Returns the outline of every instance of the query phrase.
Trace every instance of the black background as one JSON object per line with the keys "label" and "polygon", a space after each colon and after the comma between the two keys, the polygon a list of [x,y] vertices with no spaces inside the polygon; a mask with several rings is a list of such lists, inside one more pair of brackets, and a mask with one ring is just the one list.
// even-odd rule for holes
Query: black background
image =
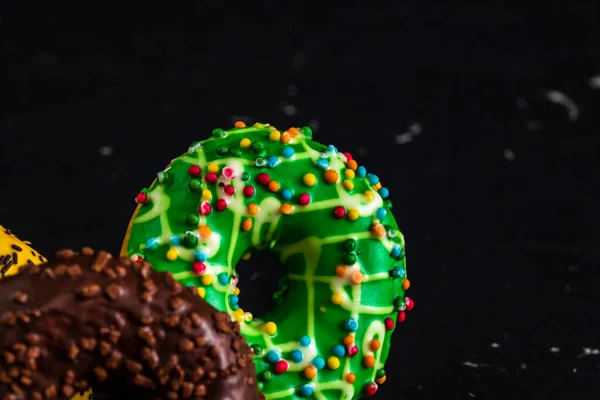
{"label": "black background", "polygon": [[[397,332],[387,367],[389,381],[380,388],[377,399],[596,399],[600,396],[599,313],[598,199],[600,77],[600,26],[595,2],[559,6],[541,3],[507,7],[496,1],[463,6],[371,1],[359,6],[309,8],[304,2],[249,3],[240,8],[213,1],[178,7],[167,2],[125,7],[25,3],[0,6],[0,171],[0,222],[36,245],[46,256],[58,248],[85,245],[118,251],[137,194],[169,160],[183,152],[192,141],[206,138],[214,127],[230,127],[235,119],[266,122],[281,126],[312,124],[316,139],[352,153],[390,188],[396,216],[407,241],[408,265],[416,307]],[[249,265],[256,282],[243,284],[249,273],[242,271],[242,301],[247,303],[261,292],[256,286],[274,272]],[[560,93],[571,99],[575,108],[566,107]]]}

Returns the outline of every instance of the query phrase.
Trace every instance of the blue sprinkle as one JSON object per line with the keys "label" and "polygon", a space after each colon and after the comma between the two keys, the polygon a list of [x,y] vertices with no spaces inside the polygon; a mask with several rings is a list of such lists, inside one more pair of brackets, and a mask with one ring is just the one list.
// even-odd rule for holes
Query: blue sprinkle
{"label": "blue sprinkle", "polygon": [[175,235],[170,238],[170,244],[174,246],[179,246],[181,241],[180,237],[176,235]]}
{"label": "blue sprinkle", "polygon": [[207,259],[207,255],[199,250],[196,250],[194,253],[194,257],[196,261],[198,261],[205,262]]}
{"label": "blue sprinkle", "polygon": [[401,266],[395,266],[392,273],[393,277],[398,278],[403,278],[405,273],[404,270]]}
{"label": "blue sprinkle", "polygon": [[231,305],[237,305],[239,302],[239,297],[236,295],[231,295],[229,299]]}
{"label": "blue sprinkle", "polygon": [[312,361],[313,366],[317,369],[319,370],[325,367],[325,361],[323,358],[319,357],[315,357]]}
{"label": "blue sprinkle", "polygon": [[390,253],[391,256],[395,258],[395,257],[399,257],[402,253],[402,248],[398,245],[394,245]]}
{"label": "blue sprinkle", "polygon": [[346,351],[345,350],[344,346],[338,345],[337,345],[333,347],[333,353],[336,357],[340,358],[344,356]]}
{"label": "blue sprinkle", "polygon": [[155,249],[160,243],[158,238],[151,238],[147,240],[146,244],[146,248],[149,249]]}
{"label": "blue sprinkle", "polygon": [[364,178],[367,174],[366,168],[363,166],[359,166],[356,170],[355,172],[357,177],[362,178]]}
{"label": "blue sprinkle", "polygon": [[303,353],[299,350],[296,350],[292,351],[290,356],[292,360],[293,361],[297,363],[301,362],[303,359]]}
{"label": "blue sprinkle", "polygon": [[232,310],[236,310],[240,308],[241,307],[237,304],[233,304],[235,305],[231,305]]}
{"label": "blue sprinkle", "polygon": [[330,167],[328,166],[330,165],[328,160],[324,158],[320,158],[316,163],[318,167],[324,170],[325,170]]}
{"label": "blue sprinkle", "polygon": [[292,157],[294,157],[293,156],[295,152],[293,148],[288,146],[286,147],[284,147],[282,151],[282,155],[283,157],[288,159]]}
{"label": "blue sprinkle", "polygon": [[287,201],[287,200],[291,200],[291,199],[293,195],[292,191],[288,189],[283,189],[281,193],[282,198]]}
{"label": "blue sprinkle", "polygon": [[310,345],[311,343],[311,338],[308,336],[303,336],[300,338],[300,342],[301,346],[306,347]]}
{"label": "blue sprinkle", "polygon": [[279,353],[274,350],[269,350],[266,355],[267,360],[272,363],[275,363],[281,359],[281,357]]}
{"label": "blue sprinkle", "polygon": [[355,331],[358,329],[358,323],[356,319],[350,318],[344,322],[344,328],[348,331],[350,332]]}
{"label": "blue sprinkle", "polygon": [[278,158],[274,156],[269,156],[267,160],[267,163],[270,168],[273,168],[278,165],[280,161],[279,160]]}
{"label": "blue sprinkle", "polygon": [[327,152],[334,153],[334,154],[338,152],[337,148],[336,147],[332,145],[328,145],[326,149]]}
{"label": "blue sprinkle", "polygon": [[218,282],[223,286],[229,283],[229,277],[227,273],[226,273],[223,272],[218,274]]}
{"label": "blue sprinkle", "polygon": [[367,179],[371,185],[376,185],[378,182],[379,184],[379,179],[377,175],[371,174],[367,174]]}
{"label": "blue sprinkle", "polygon": [[314,389],[312,385],[310,384],[304,384],[298,388],[298,395],[302,397],[308,397],[312,395],[314,391]]}
{"label": "blue sprinkle", "polygon": [[387,188],[383,187],[381,188],[380,188],[378,192],[382,198],[386,199],[389,195],[389,190]]}
{"label": "blue sprinkle", "polygon": [[375,214],[377,219],[382,220],[386,217],[387,213],[387,211],[383,208],[378,208]]}

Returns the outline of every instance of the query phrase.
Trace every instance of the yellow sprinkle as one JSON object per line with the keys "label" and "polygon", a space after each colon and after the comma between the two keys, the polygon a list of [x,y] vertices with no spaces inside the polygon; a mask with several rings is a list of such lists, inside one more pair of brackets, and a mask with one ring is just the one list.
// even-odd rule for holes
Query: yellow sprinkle
{"label": "yellow sprinkle", "polygon": [[251,145],[251,140],[247,138],[245,138],[240,141],[240,147],[245,149],[250,147]]}
{"label": "yellow sprinkle", "polygon": [[288,133],[287,131],[283,133],[280,138],[280,141],[285,144],[289,143],[289,142],[291,138],[290,133]]}
{"label": "yellow sprinkle", "polygon": [[242,309],[240,308],[237,309],[233,311],[233,315],[234,319],[238,322],[243,322],[244,320],[244,313]]}
{"label": "yellow sprinkle", "polygon": [[381,182],[378,182],[375,186],[374,184],[374,188],[377,190],[379,190],[382,186]]}
{"label": "yellow sprinkle", "polygon": [[258,213],[259,209],[258,205],[255,203],[251,203],[247,205],[248,213],[252,215],[256,215]]}
{"label": "yellow sprinkle", "polygon": [[340,367],[340,360],[336,357],[332,357],[334,356],[327,358],[327,365],[330,369],[334,370]]}
{"label": "yellow sprinkle", "polygon": [[247,253],[242,256],[242,260],[247,260],[251,258],[252,253],[250,252]]}
{"label": "yellow sprinkle", "polygon": [[311,187],[315,185],[316,183],[316,179],[315,175],[311,173],[308,173],[303,176],[303,181],[305,185]]}
{"label": "yellow sprinkle", "polygon": [[239,287],[235,287],[237,288],[234,288],[233,293],[234,295],[239,296],[240,292],[240,291]]}
{"label": "yellow sprinkle", "polygon": [[205,188],[202,192],[202,199],[203,201],[207,201],[211,200],[212,196],[212,192],[210,190],[206,189]]}
{"label": "yellow sprinkle", "polygon": [[315,378],[317,371],[315,367],[313,366],[307,366],[304,370],[304,374],[306,378],[311,379]]}
{"label": "yellow sprinkle", "polygon": [[210,274],[206,274],[202,276],[202,284],[206,286],[212,284],[213,278],[214,277]]}
{"label": "yellow sprinkle", "polygon": [[281,137],[281,133],[277,130],[272,130],[274,131],[271,131],[269,136],[271,141],[279,141]]}
{"label": "yellow sprinkle", "polygon": [[246,312],[245,311],[244,316],[245,321],[249,322],[253,320],[253,316],[252,313],[248,312]]}
{"label": "yellow sprinkle", "polygon": [[292,210],[292,206],[290,204],[286,203],[285,203],[280,206],[280,212],[287,215],[291,214]]}
{"label": "yellow sprinkle", "polygon": [[167,251],[166,258],[170,261],[172,261],[176,260],[178,256],[178,252],[176,248],[171,248]]}
{"label": "yellow sprinkle", "polygon": [[267,322],[263,327],[265,332],[271,336],[276,334],[277,332],[277,327],[275,323],[273,322]]}
{"label": "yellow sprinkle", "polygon": [[350,209],[347,214],[347,216],[349,220],[354,221],[358,219],[360,215],[358,210],[356,209]]}
{"label": "yellow sprinkle", "polygon": [[209,238],[211,236],[212,232],[211,228],[210,227],[206,225],[203,225],[198,228],[201,237],[205,239]]}
{"label": "yellow sprinkle", "polygon": [[344,188],[348,191],[350,191],[354,189],[354,184],[351,180],[345,179],[344,181],[343,179],[343,184]]}
{"label": "yellow sprinkle", "polygon": [[203,298],[205,297],[205,288],[201,287],[200,287],[198,288],[197,289],[198,295]]}
{"label": "yellow sprinkle", "polygon": [[339,305],[343,303],[343,297],[339,292],[335,292],[331,297],[331,302],[336,305]]}
{"label": "yellow sprinkle", "polygon": [[248,218],[244,220],[242,224],[242,230],[245,231],[249,231],[252,227],[253,224],[251,219],[249,218]]}
{"label": "yellow sprinkle", "polygon": [[209,163],[207,167],[208,172],[215,173],[216,173],[219,171],[219,167],[218,164],[214,163]]}
{"label": "yellow sprinkle", "polygon": [[367,201],[370,202],[372,202],[374,199],[374,195],[372,191],[368,190],[364,192],[364,196],[365,196]]}
{"label": "yellow sprinkle", "polygon": [[347,178],[352,179],[355,177],[355,172],[351,169],[347,168],[349,169],[345,169],[344,174]]}
{"label": "yellow sprinkle", "polygon": [[280,186],[279,183],[273,180],[269,182],[268,187],[271,192],[276,192],[278,191]]}

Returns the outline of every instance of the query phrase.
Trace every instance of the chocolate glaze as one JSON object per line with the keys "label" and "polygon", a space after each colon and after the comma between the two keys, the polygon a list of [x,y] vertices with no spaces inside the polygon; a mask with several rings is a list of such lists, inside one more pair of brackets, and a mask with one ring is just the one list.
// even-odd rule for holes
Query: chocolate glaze
{"label": "chocolate glaze", "polygon": [[68,249],[58,252],[55,259],[43,265],[27,267],[20,274],[0,280],[0,400],[40,399],[69,399],[74,393],[99,383],[120,385],[123,381],[136,389],[136,397],[141,399],[246,400],[265,399],[257,390],[255,371],[250,349],[239,332],[239,323],[233,323],[228,315],[217,311],[197,295],[196,288],[181,286],[170,274],[154,271],[146,261],[133,263],[127,258],[115,258],[103,251],[96,254],[89,248],[83,248],[80,254]]}

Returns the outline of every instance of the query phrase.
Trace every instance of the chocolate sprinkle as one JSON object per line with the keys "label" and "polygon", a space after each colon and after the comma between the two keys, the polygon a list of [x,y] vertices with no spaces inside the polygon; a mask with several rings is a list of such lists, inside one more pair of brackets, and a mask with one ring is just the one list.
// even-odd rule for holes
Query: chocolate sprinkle
{"label": "chocolate sprinkle", "polygon": [[135,391],[135,398],[159,400],[165,399],[219,400],[261,400],[265,397],[257,391],[255,370],[250,349],[239,332],[239,327],[214,309],[194,291],[182,290],[168,274],[155,271],[145,262],[132,263],[128,260],[86,248],[80,254],[67,249],[56,254],[58,258],[40,267],[25,267],[23,273],[0,280],[0,399],[64,399],[103,382],[110,386],[126,385]]}

